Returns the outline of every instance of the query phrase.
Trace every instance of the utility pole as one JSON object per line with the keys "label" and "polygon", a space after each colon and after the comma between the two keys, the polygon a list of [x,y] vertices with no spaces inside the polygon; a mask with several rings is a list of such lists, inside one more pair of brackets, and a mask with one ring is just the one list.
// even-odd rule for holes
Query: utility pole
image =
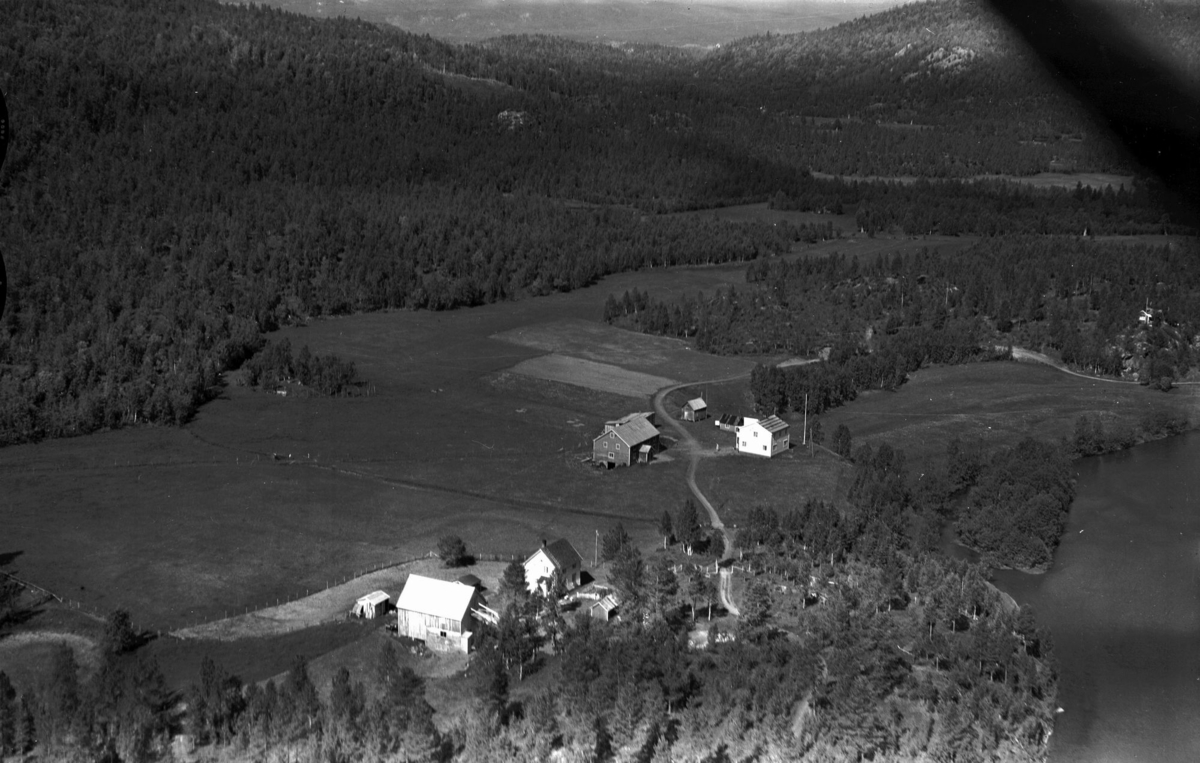
{"label": "utility pole", "polygon": [[807,416],[808,398],[808,394],[806,391],[805,396],[804,421],[802,436],[802,445],[807,444]]}
{"label": "utility pole", "polygon": [[598,553],[599,533],[598,528],[595,532],[594,564],[593,562],[594,567],[598,566]]}

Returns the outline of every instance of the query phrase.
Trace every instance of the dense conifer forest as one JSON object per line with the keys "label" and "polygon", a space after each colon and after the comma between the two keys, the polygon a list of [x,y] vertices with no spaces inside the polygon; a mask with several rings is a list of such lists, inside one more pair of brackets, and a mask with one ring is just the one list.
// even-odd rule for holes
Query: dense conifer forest
{"label": "dense conifer forest", "polygon": [[[950,256],[925,247],[917,254],[863,260],[845,255],[758,260],[746,269],[747,287],[733,287],[667,304],[641,292],[626,299],[609,298],[603,317],[606,321],[652,333],[692,338],[700,349],[725,354],[788,353],[813,356],[828,347],[828,364],[776,369],[755,386],[760,406],[769,412],[792,410],[803,395],[786,387],[814,384],[841,388],[843,392],[813,395],[818,411],[844,403],[862,389],[898,387],[905,375],[926,363],[958,363],[995,357],[1013,345],[1056,353],[1069,365],[1091,373],[1132,378],[1162,386],[1191,375],[1196,363],[1196,337],[1200,332],[1200,277],[1195,240],[1183,239],[1167,243],[1093,241],[1078,237],[1007,236],[986,239]],[[1147,305],[1152,310],[1148,321],[1140,318]]]}
{"label": "dense conifer forest", "polygon": [[[864,229],[995,233],[1003,230],[1145,232],[1168,228],[1146,183],[1114,194],[1048,194],[996,186],[890,186],[815,179],[808,171],[956,177],[1067,168],[1112,170],[1120,161],[1087,121],[1037,77],[999,25],[968,0],[909,6],[832,30],[739,42],[709,56],[652,46],[605,47],[542,37],[512,37],[459,47],[364,22],[309,19],[268,9],[186,0],[168,5],[122,0],[94,3],[20,0],[11,5],[0,33],[0,77],[12,114],[12,145],[0,182],[0,233],[5,241],[11,297],[0,334],[0,442],[20,442],[142,422],[183,422],[218,389],[222,374],[258,351],[261,333],[307,317],[386,308],[443,309],[579,287],[615,271],[658,265],[747,260],[784,251],[790,237],[772,226],[663,218],[659,212],[771,199],[790,209],[856,208]],[[898,129],[906,118],[934,129]]]}
{"label": "dense conifer forest", "polygon": [[[265,332],[316,317],[382,309],[442,310],[577,289],[608,274],[653,266],[748,262],[746,284],[667,303],[638,291],[608,300],[604,320],[643,331],[689,338],[709,353],[819,355],[826,362],[787,369],[757,367],[750,385],[762,413],[832,409],[870,388],[894,389],[923,364],[997,360],[1015,344],[1056,353],[1072,367],[1168,387],[1193,373],[1200,318],[1196,245],[1094,242],[1078,235],[1179,232],[1146,177],[1118,190],[1035,190],[991,176],[1074,170],[1132,172],[1091,121],[1037,72],[1014,39],[973,0],[921,2],[818,33],[746,38],[707,55],[654,46],[599,46],[528,35],[457,47],[396,29],[195,0],[12,0],[0,31],[0,80],[12,117],[13,142],[0,177],[0,234],[9,271],[10,301],[0,320],[0,445],[143,423],[182,424],[217,393],[231,369],[252,386],[338,396],[363,390],[351,363],[264,339]],[[947,560],[935,551],[947,521],[990,563],[1039,568],[1053,554],[1073,492],[1067,460],[1133,441],[1084,417],[1068,443],[1023,442],[996,454],[957,440],[917,485],[902,453],[831,432],[830,446],[853,465],[852,488],[835,502],[753,507],[737,536],[749,584],[732,641],[710,629],[707,648],[688,647],[685,630],[714,605],[715,588],[691,557],[724,551],[691,504],[663,516],[664,550],[644,557],[620,531],[605,540],[624,611],[615,625],[565,618],[556,599],[504,590],[498,627],[484,631],[464,687],[468,712],[438,726],[422,680],[385,649],[368,673],[317,687],[300,659],[282,682],[248,683],[208,660],[196,685],[179,697],[128,639],[113,637],[97,669],[85,672],[64,649],[43,686],[19,695],[0,673],[0,753],[133,761],[165,758],[176,732],[240,759],[278,754],[305,760],[636,760],[1043,760],[1052,725],[1057,676],[1049,637],[986,582],[985,567]],[[663,214],[745,202],[853,215],[865,235],[977,234],[980,241],[952,257],[935,251],[863,261],[850,256],[780,258],[794,243],[835,237],[832,225],[738,224]],[[1152,415],[1142,433],[1178,432],[1187,423]],[[0,587],[0,625],[16,595]]]}

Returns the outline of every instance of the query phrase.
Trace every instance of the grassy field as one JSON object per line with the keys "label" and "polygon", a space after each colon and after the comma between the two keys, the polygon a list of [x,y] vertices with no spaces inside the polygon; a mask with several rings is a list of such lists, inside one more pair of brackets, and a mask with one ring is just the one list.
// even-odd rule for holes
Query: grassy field
{"label": "grassy field", "polygon": [[1200,390],[1194,387],[1179,387],[1167,394],[1138,385],[1086,380],[1034,363],[1000,362],[933,368],[919,371],[896,392],[870,392],[851,404],[831,411],[821,419],[827,438],[840,423],[850,428],[854,442],[886,442],[907,452],[911,464],[944,455],[947,442],[954,437],[980,437],[990,446],[1008,446],[1027,436],[1056,439],[1073,434],[1075,420],[1082,414],[1099,415],[1106,425],[1134,426],[1146,413],[1159,409],[1188,416],[1193,423],[1200,423]]}
{"label": "grassy field", "polygon": [[[356,398],[281,397],[231,386],[183,429],[144,428],[0,449],[0,491],[5,497],[1,556],[14,558],[8,569],[102,615],[126,607],[140,627],[168,631],[294,600],[368,569],[427,554],[443,534],[459,534],[473,552],[526,553],[543,538],[567,537],[587,556],[596,535],[620,521],[644,549],[658,544],[657,523],[663,508],[676,509],[685,500],[687,460],[669,448],[651,466],[603,472],[587,464],[591,441],[605,420],[648,407],[648,400],[512,372],[514,367],[550,353],[668,379],[697,381],[748,372],[755,359],[706,357],[677,340],[641,336],[599,324],[605,297],[635,288],[667,300],[745,281],[742,265],[622,274],[577,292],[447,313],[389,312],[325,320],[279,332],[283,338],[354,361],[376,392]],[[1165,393],[1078,380],[1047,368],[1008,363],[924,370],[897,392],[872,394],[823,418],[826,434],[846,422],[857,440],[889,441],[920,457],[941,453],[949,436],[978,433],[995,442],[1070,431],[1079,412],[1102,411],[1107,419],[1133,420],[1156,405],[1195,412],[1191,388]],[[709,421],[692,427],[705,449],[697,480],[733,522],[757,502],[781,506],[811,496],[832,499],[842,490],[844,467],[825,455],[811,459],[795,450],[780,460],[714,455],[719,434]],[[191,676],[204,652],[219,656],[232,669],[263,678],[283,670],[296,650],[313,657],[361,638],[356,626],[339,624],[235,642],[156,640],[149,648],[179,681]],[[687,386],[670,397],[672,407],[704,391],[714,414],[752,410],[745,384]],[[881,256],[899,248],[942,244],[929,239],[857,239],[824,244]]]}
{"label": "grassy field", "polygon": [[661,388],[676,383],[673,379],[628,370],[613,365],[553,353],[524,361],[512,367],[511,372],[550,381],[554,381],[635,398],[646,398]]}
{"label": "grassy field", "polygon": [[[391,312],[322,321],[280,333],[296,343],[353,360],[377,391],[371,396],[342,399],[282,397],[231,387],[183,429],[141,428],[0,450],[0,489],[6,497],[3,554],[17,554],[9,569],[100,614],[124,606],[142,628],[171,630],[302,597],[365,569],[427,553],[442,534],[460,534],[473,550],[501,553],[530,551],[543,537],[565,536],[584,549],[596,534],[620,520],[639,542],[653,544],[660,507],[682,495],[684,463],[666,458],[648,468],[601,472],[582,464],[603,421],[648,406],[644,402],[571,385],[521,377],[507,370],[547,351],[491,337],[526,326],[583,349],[607,295],[638,287],[666,298],[743,280],[741,267],[625,274],[579,292],[449,313]],[[657,340],[595,324],[605,346],[597,349],[635,363],[634,371],[686,379],[748,367],[747,361],[704,357],[671,340]],[[663,345],[652,355],[643,352],[651,344]]]}
{"label": "grassy field", "polygon": [[676,213],[672,215],[686,217],[701,217],[732,222],[763,222],[776,223],[785,221],[793,225],[824,225],[831,222],[835,228],[844,234],[856,232],[858,228],[854,215],[850,214],[835,215],[793,210],[779,210],[769,208],[766,202]]}
{"label": "grassy field", "polygon": [[811,245],[795,245],[788,257],[826,257],[835,253],[858,258],[862,264],[872,263],[879,257],[914,253],[926,248],[931,251],[952,254],[959,252],[975,244],[980,239],[975,236],[957,236],[928,235],[915,237],[879,237],[857,236],[826,241]]}

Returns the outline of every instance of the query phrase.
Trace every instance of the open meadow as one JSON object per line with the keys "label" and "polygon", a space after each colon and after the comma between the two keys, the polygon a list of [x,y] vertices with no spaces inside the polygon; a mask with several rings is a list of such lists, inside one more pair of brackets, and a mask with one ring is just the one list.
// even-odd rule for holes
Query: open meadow
{"label": "open meadow", "polygon": [[[652,387],[670,381],[695,382],[668,397],[668,411],[704,392],[714,413],[751,411],[746,383],[704,384],[748,373],[756,358],[724,358],[697,353],[685,341],[636,334],[599,323],[606,296],[635,288],[665,300],[744,282],[744,265],[624,273],[580,291],[450,312],[383,312],[322,320],[286,329],[275,336],[353,361],[373,394],[346,398],[282,396],[231,385],[182,429],[147,427],[0,449],[0,491],[5,497],[4,554],[13,556],[10,570],[99,616],[125,607],[139,626],[168,632],[298,600],[372,569],[428,555],[441,535],[459,534],[473,553],[525,554],[544,538],[567,537],[588,559],[596,535],[620,521],[643,549],[659,544],[657,525],[664,507],[676,511],[687,497],[688,458],[670,430],[664,430],[665,452],[648,467],[604,471],[588,465],[591,441],[607,419],[650,408]],[[822,418],[826,436],[844,422],[858,441],[887,441],[909,452],[910,460],[940,455],[954,434],[1008,444],[1027,434],[1061,436],[1081,412],[1100,413],[1109,421],[1132,422],[1157,406],[1196,415],[1194,390],[1183,386],[1166,395],[1136,386],[1087,381],[1035,364],[993,363],[920,371],[896,393],[870,393]],[[756,503],[785,507],[809,497],[837,500],[844,491],[849,467],[829,454],[793,452],[770,461],[729,454],[733,441],[706,421],[690,426],[702,451],[696,482],[733,525]],[[366,631],[337,623],[231,641],[161,639],[148,648],[167,664],[171,680],[189,681],[205,651],[223,660],[260,678],[282,670],[296,651],[312,657],[353,642]],[[854,237],[817,246],[884,256],[900,248],[932,245],[929,240]],[[337,591],[342,598],[374,588],[365,580]],[[800,416],[788,416],[798,436]]]}
{"label": "open meadow", "polygon": [[[517,373],[515,365],[547,356],[546,348],[492,336],[529,327],[531,336],[562,344],[562,357],[599,358],[618,370],[682,380],[720,377],[750,370],[751,361],[699,355],[681,342],[620,331],[597,322],[606,296],[636,287],[666,298],[744,280],[741,266],[624,274],[577,292],[447,313],[394,311],[321,321],[281,332],[279,337],[354,361],[375,394],[353,398],[285,397],[231,386],[184,428],[138,428],[0,449],[0,489],[6,497],[5,553],[15,554],[10,570],[99,615],[126,607],[140,626],[163,631],[191,626],[306,596],[370,568],[426,555],[443,534],[460,534],[473,552],[526,553],[547,537],[565,536],[582,549],[617,520],[641,543],[652,544],[661,507],[683,501],[685,465],[667,453],[649,468],[603,472],[583,463],[604,420],[649,407],[649,393],[630,396]],[[589,328],[605,339],[587,351]]]}
{"label": "open meadow", "polygon": [[1134,427],[1145,414],[1158,410],[1189,417],[1193,425],[1200,421],[1200,388],[1180,385],[1167,394],[1135,384],[1086,379],[1033,362],[993,362],[922,369],[895,392],[867,392],[850,404],[831,411],[820,418],[827,439],[840,423],[848,426],[855,444],[885,442],[904,451],[913,466],[944,456],[947,442],[954,437],[982,439],[989,447],[1011,446],[1026,436],[1055,440],[1071,436],[1079,415],[1099,416],[1108,431],[1117,426]]}

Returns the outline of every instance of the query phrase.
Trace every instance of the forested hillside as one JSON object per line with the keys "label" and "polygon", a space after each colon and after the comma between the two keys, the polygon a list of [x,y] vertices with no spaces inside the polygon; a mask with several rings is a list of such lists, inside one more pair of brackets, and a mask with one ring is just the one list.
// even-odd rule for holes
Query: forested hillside
{"label": "forested hillside", "polygon": [[[12,113],[13,142],[0,179],[0,237],[5,243],[12,300],[0,322],[0,443],[82,433],[139,421],[182,422],[217,391],[220,375],[258,350],[261,332],[312,316],[382,308],[443,309],[579,287],[611,272],[660,265],[747,260],[785,250],[794,233],[773,226],[668,218],[655,213],[769,199],[789,208],[858,207],[864,228],[998,233],[1013,228],[1062,232],[1082,225],[1114,232],[1157,232],[1167,227],[1147,186],[1103,200],[1021,194],[1002,187],[909,188],[815,179],[807,170],[947,176],[1044,170],[1068,146],[1079,167],[1108,168],[1107,149],[1036,81],[1020,110],[971,109],[961,120],[949,105],[970,88],[1002,102],[1026,71],[988,19],[967,1],[921,4],[813,35],[742,42],[709,59],[654,45],[617,48],[538,37],[508,37],[473,46],[452,46],[387,27],[187,0],[167,6],[134,0],[88,2],[15,1],[0,32],[0,80]],[[859,55],[938,20],[947,45],[964,34],[990,62],[978,79],[938,66],[905,85],[914,119],[940,119],[936,130],[898,130],[875,124],[838,95],[882,88],[880,58]],[[1084,141],[1044,145],[1026,140],[1028,118]],[[823,61],[817,89],[791,63],[775,71],[775,51],[789,61]],[[781,86],[773,101],[758,98],[762,82]],[[844,123],[808,117],[847,112]],[[991,203],[1004,214],[977,215]]]}
{"label": "forested hillside", "polygon": [[[1157,384],[1190,376],[1195,366],[1200,319],[1196,245],[1191,239],[1164,245],[1093,242],[1076,238],[1003,237],[984,240],[964,252],[944,256],[936,250],[863,262],[847,255],[759,262],[747,267],[748,288],[732,288],[666,305],[645,294],[628,301],[611,299],[603,317],[610,322],[654,333],[694,338],[699,348],[720,353],[815,353],[829,346],[829,362],[821,367],[798,367],[784,370],[797,379],[823,375],[835,366],[851,376],[845,395],[815,397],[818,408],[842,403],[860,389],[901,384],[906,373],[927,362],[952,363],[987,357],[995,346],[1011,344],[1058,353],[1065,362],[1090,373],[1123,376]],[[799,397],[782,391],[769,409],[785,410]],[[1151,321],[1139,318],[1147,305],[1153,310]]]}

